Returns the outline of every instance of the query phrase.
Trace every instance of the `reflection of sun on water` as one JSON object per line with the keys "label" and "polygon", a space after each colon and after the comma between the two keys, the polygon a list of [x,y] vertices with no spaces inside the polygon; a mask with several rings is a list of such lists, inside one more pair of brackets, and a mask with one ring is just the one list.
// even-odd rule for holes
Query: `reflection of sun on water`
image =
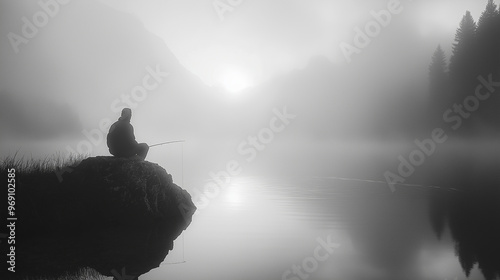
{"label": "reflection of sun on water", "polygon": [[234,204],[238,204],[238,206],[241,202],[241,196],[236,189],[232,188],[234,189],[230,189],[228,193],[226,195],[226,200],[231,203]]}
{"label": "reflection of sun on water", "polygon": [[223,191],[223,196],[224,202],[228,204],[232,207],[238,207],[236,208],[247,207],[253,203],[251,196],[249,187],[254,186],[254,182],[253,182],[247,178],[235,177],[231,177],[231,182]]}
{"label": "reflection of sun on water", "polygon": [[243,184],[238,179],[233,177],[231,182],[230,184],[225,191],[225,201],[233,205],[234,206],[238,206],[242,204],[243,197],[242,194]]}

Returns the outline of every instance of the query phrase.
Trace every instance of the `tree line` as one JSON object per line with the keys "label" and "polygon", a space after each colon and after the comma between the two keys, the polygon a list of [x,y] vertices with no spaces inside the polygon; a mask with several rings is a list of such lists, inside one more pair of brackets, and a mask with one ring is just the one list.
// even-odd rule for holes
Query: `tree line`
{"label": "tree line", "polygon": [[[495,94],[480,104],[463,104],[467,97],[474,95],[480,83],[478,79],[481,75],[485,80],[491,75],[493,81],[499,81],[500,67],[500,10],[493,0],[489,0],[477,23],[469,11],[465,13],[456,32],[455,39],[450,57],[448,58],[442,48],[438,46],[433,55],[429,70],[429,96],[428,100],[429,116],[428,120],[432,127],[443,123],[443,113],[449,109],[466,111],[462,114],[468,119],[457,134],[466,135],[480,133],[485,131],[490,132],[500,131],[500,98]],[[467,112],[462,105],[468,105],[469,109],[473,108],[475,112]]]}

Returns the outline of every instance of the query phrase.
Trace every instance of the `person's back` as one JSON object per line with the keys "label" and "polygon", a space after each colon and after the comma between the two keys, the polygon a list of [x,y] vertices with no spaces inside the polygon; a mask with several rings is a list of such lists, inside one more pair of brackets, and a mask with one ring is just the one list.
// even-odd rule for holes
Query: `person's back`
{"label": "person's back", "polygon": [[120,118],[111,126],[109,132],[107,136],[107,143],[109,150],[111,154],[117,157],[129,157],[138,156],[142,159],[146,159],[145,158],[149,149],[148,145],[144,143],[138,144],[135,138],[133,127],[130,123],[131,115],[131,111],[128,107],[122,110],[122,114]]}
{"label": "person's back", "polygon": [[110,129],[107,138],[107,144],[109,148],[111,154],[118,156],[130,156],[132,149],[138,144],[134,138],[133,128],[131,124],[122,120],[119,120],[113,124]]}

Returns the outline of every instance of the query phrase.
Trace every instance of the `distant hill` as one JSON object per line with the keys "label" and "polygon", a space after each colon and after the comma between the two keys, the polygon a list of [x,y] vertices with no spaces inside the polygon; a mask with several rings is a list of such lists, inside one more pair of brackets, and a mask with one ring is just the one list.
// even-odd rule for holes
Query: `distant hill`
{"label": "distant hill", "polygon": [[81,132],[82,126],[78,117],[71,107],[67,104],[59,104],[54,101],[40,97],[34,97],[28,100],[21,97],[6,93],[0,93],[0,127],[2,131],[2,139],[7,136],[15,138],[25,138],[41,140],[48,139],[52,139],[63,136],[68,137],[73,137]]}

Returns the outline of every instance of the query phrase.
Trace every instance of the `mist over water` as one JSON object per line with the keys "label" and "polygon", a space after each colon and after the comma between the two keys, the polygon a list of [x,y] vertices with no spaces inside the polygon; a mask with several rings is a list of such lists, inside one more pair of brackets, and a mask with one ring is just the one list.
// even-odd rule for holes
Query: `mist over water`
{"label": "mist over water", "polygon": [[[133,130],[116,141],[131,142],[134,156],[139,142],[151,146],[145,160],[164,168],[176,184],[188,192],[197,208],[191,223],[177,239],[161,266],[143,275],[139,279],[277,279],[288,280],[321,279],[370,280],[493,279],[500,277],[498,184],[499,150],[500,8],[493,0],[352,1],[294,0],[215,1],[105,0],[0,1],[0,164],[8,170],[11,156],[21,163],[59,164],[75,156],[113,161],[107,141],[111,125],[127,110]],[[116,228],[109,231],[92,229],[112,255],[122,251],[114,246],[134,235],[133,231],[120,235]],[[161,238],[165,229],[153,227],[136,234],[153,240],[162,254],[169,241]],[[77,167],[72,165],[69,170],[49,172],[45,181],[64,181]],[[56,271],[66,272],[68,264],[55,263]],[[44,251],[48,244],[38,247],[34,237],[32,250]],[[132,247],[142,248],[141,240],[133,240]],[[153,146],[169,141],[179,142]]]}

